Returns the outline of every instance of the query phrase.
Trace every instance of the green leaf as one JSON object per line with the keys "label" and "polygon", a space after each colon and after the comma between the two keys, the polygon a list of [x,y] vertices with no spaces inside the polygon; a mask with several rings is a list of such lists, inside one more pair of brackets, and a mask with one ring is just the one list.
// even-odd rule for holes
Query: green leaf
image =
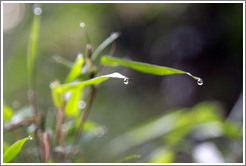
{"label": "green leaf", "polygon": [[34,71],[35,61],[37,53],[37,45],[39,37],[40,19],[40,15],[34,15],[34,17],[31,29],[29,40],[27,51],[27,68],[29,80],[29,84],[32,89],[34,86]]}
{"label": "green leaf", "polygon": [[100,53],[109,45],[120,36],[120,33],[119,32],[115,32],[111,34],[103,43],[99,45],[97,49],[93,52],[92,57],[92,61],[94,62],[97,58]]}
{"label": "green leaf", "polygon": [[25,138],[16,142],[9,147],[5,152],[3,156],[3,162],[6,163],[10,162],[19,152],[21,149],[24,143],[28,140],[30,140],[30,138],[28,137],[26,138]]}
{"label": "green leaf", "polygon": [[69,68],[72,68],[73,67],[73,63],[70,61],[69,61],[66,59],[58,55],[54,55],[53,57],[52,55],[52,60],[53,58],[56,62],[61,64]]}
{"label": "green leaf", "polygon": [[59,93],[63,93],[67,91],[75,89],[82,88],[89,85],[94,85],[99,84],[105,81],[110,78],[117,78],[126,80],[128,79],[127,77],[122,75],[119,73],[115,72],[115,73],[110,74],[97,77],[94,78],[89,80],[73,83],[64,84],[62,85],[52,87],[56,89],[54,90],[61,92]]}
{"label": "green leaf", "polygon": [[5,122],[11,118],[13,114],[13,110],[9,107],[3,103],[3,121]]}
{"label": "green leaf", "polygon": [[53,101],[55,106],[59,108],[60,107],[62,106],[63,97],[62,95],[63,93],[59,91],[59,88],[56,88],[60,86],[60,82],[56,80],[57,81],[53,81],[50,85],[52,95]]}
{"label": "green leaf", "polygon": [[105,81],[110,78],[118,78],[126,80],[128,80],[128,78],[124,76],[119,73],[115,72],[115,73],[110,74],[97,77],[94,78],[89,80],[78,82],[65,84],[59,85],[61,84],[57,81],[54,81],[50,86],[54,103],[56,107],[61,107],[62,103],[62,102],[64,99],[65,92],[71,91],[69,92],[73,94],[71,95],[69,99],[66,99],[69,105],[67,109],[66,108],[66,113],[69,115],[73,114],[68,112],[70,112],[70,111],[74,113],[75,111],[75,115],[73,116],[77,115],[77,111],[78,112],[76,109],[78,101],[82,98],[82,91],[85,86],[91,85],[95,85]]}
{"label": "green leaf", "polygon": [[76,59],[71,70],[70,71],[66,79],[65,83],[68,83],[72,81],[77,78],[80,74],[81,73],[81,69],[84,63],[84,57],[80,54],[79,54]]}
{"label": "green leaf", "polygon": [[170,113],[162,115],[155,119],[148,122],[144,123],[117,137],[112,140],[107,146],[113,153],[113,155],[118,154],[130,148],[143,144],[143,143],[160,137],[164,138],[166,145],[173,145],[178,142],[188,134],[192,131],[197,124],[216,121],[220,122],[221,120],[219,113],[219,106],[216,104],[208,102],[202,102],[190,109],[171,110]]}
{"label": "green leaf", "polygon": [[114,67],[119,66],[123,66],[128,67],[141,72],[151,74],[158,75],[162,75],[179,74],[186,74],[197,80],[202,81],[201,78],[194,76],[187,72],[180,70],[168,67],[161,66],[149,64],[147,63],[138,62],[134,61],[126,60],[120,58],[116,58],[108,56],[104,56],[101,58],[101,62],[102,64]]}
{"label": "green leaf", "polygon": [[76,116],[74,117],[78,116],[79,112],[80,108],[79,110],[78,104],[79,102],[82,98],[82,93],[83,95],[82,90],[84,88],[77,88],[79,89],[74,89],[67,93],[70,93],[71,96],[70,97],[66,104],[65,110],[65,114],[68,116]]}
{"label": "green leaf", "polygon": [[166,134],[164,138],[166,144],[170,145],[174,145],[177,143],[181,140],[194,129],[198,125],[204,123],[216,121],[220,122],[221,119],[219,115],[220,110],[219,105],[208,102],[204,102],[198,104],[188,111],[184,112],[181,117],[177,119],[176,123],[173,129],[167,133]]}

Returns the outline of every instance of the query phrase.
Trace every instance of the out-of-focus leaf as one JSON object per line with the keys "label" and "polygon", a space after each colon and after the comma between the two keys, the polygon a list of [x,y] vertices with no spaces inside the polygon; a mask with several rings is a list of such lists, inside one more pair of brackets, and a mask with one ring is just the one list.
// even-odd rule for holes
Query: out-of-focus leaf
{"label": "out-of-focus leaf", "polygon": [[206,102],[202,102],[190,109],[173,110],[171,113],[165,114],[156,119],[149,122],[143,124],[133,129],[128,132],[113,139],[107,146],[115,155],[124,151],[130,148],[151,140],[156,138],[163,137],[166,145],[173,145],[178,142],[182,139],[194,129],[196,125],[203,123],[212,122],[221,122],[220,107],[216,103]]}
{"label": "out-of-focus leaf", "polygon": [[73,63],[62,57],[58,55],[55,55],[51,57],[56,61],[56,62],[65,66],[69,68],[72,68],[73,67]]}
{"label": "out-of-focus leaf", "polygon": [[181,117],[177,119],[175,127],[169,132],[165,135],[164,140],[165,138],[165,143],[169,145],[173,145],[177,143],[179,141],[185,136],[193,130],[198,124],[214,121],[220,121],[221,119],[219,115],[219,111],[220,109],[218,106],[218,105],[210,103],[211,102],[204,102],[197,105],[190,110],[186,112],[185,111]]}
{"label": "out-of-focus leaf", "polygon": [[92,61],[95,61],[99,54],[109,45],[120,36],[120,33],[119,32],[115,32],[113,33],[106,39],[105,40],[105,41],[100,44],[97,49],[93,52],[92,57]]}
{"label": "out-of-focus leaf", "polygon": [[172,113],[165,114],[148,122],[144,123],[139,126],[138,126],[126,133],[115,138],[106,145],[113,153],[112,155],[115,155],[124,151],[130,148],[141,144],[145,142],[159,137],[163,135],[174,128],[177,120],[181,115],[181,113],[186,110],[174,110],[170,112]]}
{"label": "out-of-focus leaf", "polygon": [[151,157],[149,162],[152,163],[172,163],[174,159],[175,155],[175,152],[172,150],[168,148],[161,147],[157,149],[151,154]]}
{"label": "out-of-focus leaf", "polygon": [[108,56],[103,56],[101,59],[101,63],[105,65],[116,67],[117,66],[123,66],[128,67],[141,72],[151,74],[158,75],[162,75],[179,74],[186,74],[197,80],[202,80],[198,77],[194,76],[187,72],[172,68],[168,67],[161,66],[149,64],[147,63],[138,62],[134,61],[126,60],[120,58],[116,58]]}
{"label": "out-of-focus leaf", "polygon": [[56,107],[61,107],[63,99],[63,93],[57,88],[55,88],[60,86],[60,82],[58,81],[53,81],[50,85],[52,96],[54,104]]}
{"label": "out-of-focus leaf", "polygon": [[116,161],[116,163],[123,163],[128,162],[135,159],[138,159],[142,156],[140,155],[132,155],[127,157],[126,157],[122,159]]}
{"label": "out-of-focus leaf", "polygon": [[68,100],[66,104],[65,110],[65,114],[68,116],[77,116],[79,115],[79,111],[80,109],[78,105],[79,102],[82,98],[82,93],[83,95],[82,90],[84,88],[77,88],[79,89],[74,89],[69,92],[71,96]]}
{"label": "out-of-focus leaf", "polygon": [[84,57],[80,54],[79,54],[76,59],[71,70],[70,71],[66,79],[65,83],[68,83],[75,79],[80,75],[82,66],[83,66],[84,62]]}
{"label": "out-of-focus leaf", "polygon": [[34,17],[31,29],[29,41],[28,45],[27,54],[27,67],[29,83],[30,87],[33,88],[34,78],[34,71],[35,61],[37,53],[37,45],[39,37],[40,19],[41,16],[39,15],[34,15]]}
{"label": "out-of-focus leaf", "polygon": [[13,114],[13,110],[5,104],[3,102],[3,121],[5,122],[11,118]]}
{"label": "out-of-focus leaf", "polygon": [[226,135],[231,138],[238,138],[242,136],[243,134],[242,126],[236,123],[234,123],[230,121],[227,120],[227,121],[222,122],[222,127],[225,135]]}
{"label": "out-of-focus leaf", "polygon": [[5,153],[5,151],[9,148],[9,144],[5,141],[3,139],[3,153]]}
{"label": "out-of-focus leaf", "polygon": [[16,142],[9,147],[5,152],[3,155],[3,162],[6,163],[10,162],[19,152],[21,149],[24,143],[28,140],[30,140],[30,138],[28,137],[26,138],[25,138]]}
{"label": "out-of-focus leaf", "polygon": [[87,120],[84,125],[83,130],[85,131],[89,131],[94,129],[100,127],[100,125],[90,120]]}
{"label": "out-of-focus leaf", "polygon": [[[97,131],[104,128],[100,125],[90,120],[86,120],[82,129],[83,131],[83,136],[82,138],[83,142],[88,141],[95,137],[97,135]],[[73,125],[69,124],[68,124],[70,127],[68,131],[68,135],[67,139],[70,143],[71,142],[74,140],[74,137],[76,130],[78,127],[80,121],[80,117],[75,117],[73,123]]]}

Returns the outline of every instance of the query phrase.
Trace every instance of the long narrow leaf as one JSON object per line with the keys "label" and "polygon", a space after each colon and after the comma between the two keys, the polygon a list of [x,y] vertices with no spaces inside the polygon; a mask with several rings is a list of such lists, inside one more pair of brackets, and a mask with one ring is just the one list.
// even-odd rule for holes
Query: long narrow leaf
{"label": "long narrow leaf", "polygon": [[39,36],[40,20],[40,15],[34,15],[34,17],[31,29],[29,41],[28,45],[27,54],[27,69],[28,73],[29,85],[32,89],[33,88],[34,80],[34,71],[35,61],[37,53],[37,45]]}
{"label": "long narrow leaf", "polygon": [[53,100],[56,106],[59,107],[62,105],[62,102],[64,98],[64,93],[68,91],[72,92],[73,91],[82,91],[82,89],[86,86],[91,85],[95,85],[105,81],[110,78],[117,78],[124,79],[124,81],[129,79],[127,77],[122,75],[119,73],[116,72],[111,74],[101,76],[85,81],[78,82],[74,83],[70,83],[61,85],[56,81],[52,83],[50,87],[52,92]]}
{"label": "long narrow leaf", "polygon": [[52,55],[52,59],[58,63],[64,65],[65,67],[72,68],[73,67],[73,63],[70,61],[58,55],[54,55],[53,57]]}
{"label": "long narrow leaf", "polygon": [[80,75],[81,71],[81,69],[84,63],[84,59],[82,55],[80,54],[79,54],[76,59],[71,70],[70,71],[66,79],[65,83],[68,83],[75,79]]}
{"label": "long narrow leaf", "polygon": [[58,87],[62,93],[63,92],[69,90],[70,90],[74,89],[79,88],[90,85],[95,85],[105,81],[110,78],[116,78],[125,79],[123,80],[128,79],[127,77],[122,75],[119,73],[116,72],[111,74],[101,76],[85,81],[74,83],[65,84],[61,85]]}
{"label": "long narrow leaf", "polygon": [[6,163],[10,162],[19,152],[21,149],[23,145],[26,141],[31,139],[32,138],[28,137],[26,138],[25,138],[16,142],[8,148],[5,152],[3,156],[3,162]]}
{"label": "long narrow leaf", "polygon": [[151,74],[157,75],[161,75],[180,74],[186,74],[199,81],[198,84],[201,85],[202,83],[202,82],[201,78],[194,76],[187,72],[180,70],[168,67],[161,66],[149,64],[147,63],[138,62],[134,61],[126,60],[120,58],[116,58],[108,56],[103,56],[101,59],[101,63],[105,65],[116,67],[117,66],[123,66],[128,67],[141,72]]}
{"label": "long narrow leaf", "polygon": [[78,103],[79,103],[82,98],[83,90],[83,88],[77,88],[79,89],[74,89],[69,92],[71,96],[67,102],[66,105],[65,110],[65,114],[68,116],[78,116],[80,108]]}
{"label": "long narrow leaf", "polygon": [[112,33],[103,43],[99,45],[97,49],[96,49],[92,55],[92,61],[95,61],[98,55],[109,45],[120,36],[120,33],[118,32],[114,32],[116,33]]}

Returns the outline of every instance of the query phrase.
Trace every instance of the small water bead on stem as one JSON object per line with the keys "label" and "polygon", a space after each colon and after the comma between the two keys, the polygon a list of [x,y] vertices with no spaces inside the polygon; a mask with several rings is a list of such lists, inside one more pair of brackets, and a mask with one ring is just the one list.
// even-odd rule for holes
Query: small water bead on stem
{"label": "small water bead on stem", "polygon": [[33,11],[35,15],[41,15],[42,14],[42,10],[38,4],[35,4],[33,7]]}
{"label": "small water bead on stem", "polygon": [[80,22],[79,26],[82,28],[86,27],[85,26],[85,23],[84,22]]}
{"label": "small water bead on stem", "polygon": [[192,77],[197,80],[197,84],[201,86],[202,84],[203,86],[203,80],[201,78],[193,76],[191,73],[187,72],[186,73],[186,74]]}
{"label": "small water bead on stem", "polygon": [[86,103],[82,100],[78,102],[78,108],[81,109],[85,108],[86,107]]}
{"label": "small water bead on stem", "polygon": [[129,83],[129,79],[128,78],[124,78],[123,82],[125,82],[123,83],[127,85]]}
{"label": "small water bead on stem", "polygon": [[30,141],[31,140],[33,139],[31,135],[28,136]]}
{"label": "small water bead on stem", "polygon": [[200,78],[197,79],[197,84],[201,86],[202,84],[203,86],[203,80]]}

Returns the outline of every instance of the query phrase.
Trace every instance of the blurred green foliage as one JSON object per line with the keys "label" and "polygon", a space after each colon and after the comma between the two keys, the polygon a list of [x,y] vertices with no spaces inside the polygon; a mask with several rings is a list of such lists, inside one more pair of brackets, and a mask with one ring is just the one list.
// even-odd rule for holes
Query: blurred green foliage
{"label": "blurred green foliage", "polygon": [[[227,103],[222,101],[218,96],[230,96],[224,101],[230,101],[234,105],[241,90],[241,84],[234,84],[234,81],[241,80],[241,56],[231,56],[240,52],[242,18],[240,5],[233,5],[236,12],[225,11],[229,7],[225,4],[131,4],[41,4],[43,12],[41,22],[39,43],[37,57],[29,51],[30,59],[36,59],[36,63],[30,61],[28,66],[36,66],[36,80],[37,104],[41,114],[45,115],[44,124],[46,130],[51,133],[51,141],[55,136],[56,118],[55,106],[61,109],[64,98],[62,88],[68,89],[73,88],[72,95],[68,101],[65,111],[67,116],[61,128],[65,133],[67,144],[64,151],[71,157],[63,162],[151,162],[155,163],[168,162],[197,162],[194,151],[202,143],[212,141],[222,155],[225,162],[242,162],[242,121],[230,120],[226,114],[228,110]],[[75,56],[80,52],[86,52],[85,47],[87,41],[85,33],[79,26],[80,21],[85,22],[94,53],[92,57],[99,55],[108,54],[117,47],[116,56],[124,56],[144,62],[156,63],[158,59],[161,66],[165,65],[176,67],[173,63],[177,61],[189,65],[179,68],[205,77],[205,87],[195,88],[198,95],[192,100],[191,104],[170,106],[169,102],[172,98],[168,96],[169,100],[164,101],[160,94],[168,91],[169,87],[162,93],[156,77],[138,74],[120,67],[113,69],[107,67],[103,73],[111,73],[116,70],[130,77],[130,83],[126,86],[117,80],[104,82],[99,89],[88,120],[84,125],[83,134],[77,147],[73,147],[73,140],[80,122],[80,115],[84,110],[79,110],[76,103],[88,95],[88,89],[83,90],[85,85],[97,84],[109,79],[109,75],[99,77],[86,81],[77,80],[81,68],[86,61],[83,56]],[[9,106],[3,105],[4,126],[8,126],[9,122],[20,121],[33,114],[27,100],[27,75],[32,69],[27,70],[26,51],[32,18],[31,9],[33,4],[21,4],[25,7],[23,21],[12,31],[4,33],[4,55],[3,86],[4,100]],[[227,26],[225,33],[221,32],[222,39],[227,39],[221,48],[228,47],[230,54],[222,55],[223,51],[219,52],[218,57],[211,57],[213,64],[205,58],[199,61],[199,54],[192,55],[199,47],[200,39],[196,39],[196,28],[181,29],[186,25],[194,26],[196,20],[203,28],[204,21],[199,18],[207,17],[206,13],[217,12],[215,23],[209,22],[211,27]],[[11,132],[4,133],[4,152],[10,144],[29,134],[33,134],[37,126],[31,125],[26,127],[22,127]],[[39,162],[34,143],[30,143],[13,162]],[[212,31],[208,36],[203,38],[204,48],[210,44],[213,49],[219,41],[220,34],[214,35]],[[113,31],[122,30],[122,40],[114,42],[110,51],[106,47],[114,41],[118,36],[112,39],[112,35],[100,46],[100,42]],[[172,48],[186,55],[175,57],[175,51],[167,53],[168,58],[158,46],[159,41],[164,45],[160,46],[166,49]],[[178,43],[183,39],[181,34],[177,40],[171,39],[172,30],[177,37],[179,33],[183,32],[190,41],[186,41],[182,44],[183,48]],[[228,72],[224,72],[223,68],[220,64],[224,60],[234,62],[226,64]],[[225,84],[220,76],[224,73],[230,74]],[[222,87],[236,93],[228,93],[215,87]],[[205,36],[208,30],[200,28],[201,34]],[[191,66],[197,66],[205,70],[193,70]],[[181,81],[186,89],[190,89],[190,85]],[[208,53],[204,50],[199,52],[209,58]],[[155,48],[153,53],[145,51],[151,47]],[[186,43],[198,44],[194,48]],[[211,87],[215,89],[213,94],[209,97],[211,91]],[[213,65],[220,74],[213,72]],[[115,62],[119,63],[119,58],[112,58]],[[184,102],[193,97],[182,98]],[[235,91],[230,85],[230,80],[235,87]],[[51,57],[60,57],[56,61]],[[62,93],[57,93],[57,89],[61,89]],[[165,44],[166,40],[173,45]],[[192,29],[191,35],[186,35]],[[122,60],[127,63],[132,60]],[[50,92],[50,82],[53,87]],[[232,25],[230,20],[234,20],[234,24]],[[165,41],[161,36],[165,34]],[[211,43],[210,36],[214,36]],[[58,63],[67,64],[65,66]],[[234,74],[234,70],[239,72]],[[241,111],[239,107],[236,111]]]}

